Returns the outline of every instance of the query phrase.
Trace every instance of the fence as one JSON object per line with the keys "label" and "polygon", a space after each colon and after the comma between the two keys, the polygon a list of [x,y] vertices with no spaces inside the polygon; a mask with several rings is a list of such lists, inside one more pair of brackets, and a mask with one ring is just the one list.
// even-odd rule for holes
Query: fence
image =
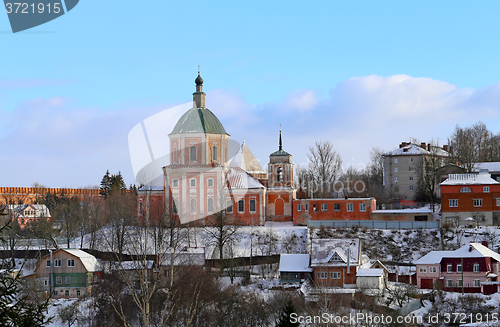
{"label": "fence", "polygon": [[322,226],[330,228],[349,228],[356,227],[372,229],[438,229],[440,225],[439,221],[370,221],[348,220],[319,220],[315,221],[308,221],[308,227],[320,228]]}
{"label": "fence", "polygon": [[400,315],[404,316],[410,313],[421,308],[421,303],[420,299],[415,299],[410,301],[409,301],[406,305],[399,309],[399,311]]}

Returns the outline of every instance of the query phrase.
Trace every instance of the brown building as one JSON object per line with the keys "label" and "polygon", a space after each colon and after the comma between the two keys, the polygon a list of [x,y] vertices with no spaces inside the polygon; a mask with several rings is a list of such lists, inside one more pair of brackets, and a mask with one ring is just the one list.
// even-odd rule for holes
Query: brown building
{"label": "brown building", "polygon": [[46,196],[49,193],[53,195],[68,197],[78,197],[81,199],[88,197],[100,197],[99,189],[78,189],[56,188],[44,188],[22,187],[0,187],[0,205],[5,204],[34,204],[39,199]]}

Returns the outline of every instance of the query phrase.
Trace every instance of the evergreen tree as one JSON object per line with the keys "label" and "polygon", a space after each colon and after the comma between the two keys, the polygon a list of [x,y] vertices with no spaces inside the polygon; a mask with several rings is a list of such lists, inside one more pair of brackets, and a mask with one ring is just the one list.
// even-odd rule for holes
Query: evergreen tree
{"label": "evergreen tree", "polygon": [[108,169],[106,173],[103,177],[100,184],[100,192],[99,190],[100,195],[105,196],[109,195],[108,194],[111,190],[112,180]]}
{"label": "evergreen tree", "polygon": [[110,190],[111,192],[122,191],[127,189],[126,185],[121,174],[121,172],[119,172],[119,173],[115,175],[115,174],[111,176],[111,183]]}
{"label": "evergreen tree", "polygon": [[298,322],[292,323],[290,317],[292,313],[296,313],[296,310],[294,306],[292,301],[288,301],[284,307],[279,319],[276,324],[277,327],[296,327],[300,326]]}
{"label": "evergreen tree", "polygon": [[[48,299],[40,304],[33,299],[34,295],[26,295],[22,294],[22,289],[23,283],[20,274],[15,274],[10,266],[5,265],[5,260],[0,266],[2,270],[0,274],[0,326],[8,326],[29,327],[45,326],[50,322],[51,318],[47,318],[43,315],[48,306]],[[0,227],[0,243],[5,242],[2,236],[6,229],[10,228],[9,224]],[[2,208],[0,210],[0,215],[5,215]]]}

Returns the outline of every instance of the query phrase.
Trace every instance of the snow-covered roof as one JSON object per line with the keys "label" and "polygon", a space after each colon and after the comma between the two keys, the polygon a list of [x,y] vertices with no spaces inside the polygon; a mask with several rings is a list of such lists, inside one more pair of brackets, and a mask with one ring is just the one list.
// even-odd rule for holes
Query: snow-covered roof
{"label": "snow-covered roof", "polygon": [[313,270],[309,266],[310,258],[310,254],[281,254],[280,257],[279,272],[312,272]]}
{"label": "snow-covered roof", "polygon": [[98,262],[96,258],[92,255],[86,252],[79,249],[61,249],[59,250],[65,251],[79,258],[84,266],[88,272],[93,272],[101,270],[100,264]]}
{"label": "snow-covered roof", "polygon": [[126,261],[118,262],[111,262],[110,265],[111,270],[140,270],[144,269],[145,266],[147,270],[148,269],[152,269],[154,262],[153,260],[146,260],[145,262],[141,261]]}
{"label": "snow-covered roof", "polygon": [[487,247],[479,243],[471,243],[453,251],[432,251],[421,258],[415,261],[415,265],[432,264],[439,264],[443,258],[469,258],[490,257],[500,262],[500,254],[493,251]]}
{"label": "snow-covered roof", "polygon": [[[12,212],[17,218],[34,217],[40,217],[49,218],[51,217],[49,209],[47,208],[45,204],[10,204],[5,206],[7,210]],[[35,211],[34,215],[30,214],[24,215],[25,210],[29,208],[31,208]]]}
{"label": "snow-covered roof", "polygon": [[243,169],[249,173],[260,174],[265,174],[265,172],[261,166],[244,141],[240,148],[229,164],[229,167],[235,167]]}
{"label": "snow-covered roof", "polygon": [[[311,243],[311,266],[343,266],[347,265],[347,258],[349,252],[349,265],[354,266],[358,264],[360,252],[360,239],[313,239]],[[335,254],[343,261],[332,260],[336,257]]]}
{"label": "snow-covered roof", "polygon": [[233,167],[228,171],[227,178],[228,178],[230,187],[236,189],[248,189],[265,188],[258,180],[241,168]]}
{"label": "snow-covered roof", "polygon": [[163,191],[164,189],[164,178],[163,174],[162,174],[153,179],[153,180],[149,182],[145,185],[141,187],[138,191]]}
{"label": "snow-covered roof", "polygon": [[188,247],[190,248],[185,248],[180,251],[174,251],[160,255],[160,266],[169,266],[173,263],[174,266],[180,266],[185,265],[192,266],[190,265],[199,266],[205,266],[205,248],[201,247]]}
{"label": "snow-covered roof", "polygon": [[384,271],[384,269],[380,268],[359,268],[357,271],[356,277],[379,277],[383,275]]}
{"label": "snow-covered roof", "polygon": [[450,174],[448,178],[443,182],[439,185],[460,185],[481,184],[500,184],[499,182],[491,178],[491,176],[487,171],[482,171],[477,174]]}
{"label": "snow-covered roof", "polygon": [[385,154],[386,155],[390,155],[394,156],[403,155],[431,155],[431,154],[439,156],[449,156],[449,152],[448,152],[441,148],[440,147],[432,146],[432,151],[429,151],[416,144],[409,144],[407,145]]}
{"label": "snow-covered roof", "polygon": [[483,169],[485,169],[489,171],[490,172],[500,172],[500,162],[477,162],[479,163],[474,163],[474,171],[479,171]]}

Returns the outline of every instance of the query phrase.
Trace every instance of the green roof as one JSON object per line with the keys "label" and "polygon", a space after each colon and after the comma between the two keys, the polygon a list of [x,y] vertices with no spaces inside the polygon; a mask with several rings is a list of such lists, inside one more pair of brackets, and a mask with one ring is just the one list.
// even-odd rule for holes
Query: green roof
{"label": "green roof", "polygon": [[277,151],[272,153],[270,156],[290,156],[290,154],[283,150],[279,150]]}
{"label": "green roof", "polygon": [[173,130],[170,134],[197,133],[203,133],[220,134],[229,135],[225,130],[223,126],[219,120],[209,109],[205,108],[192,108],[185,113],[179,120]]}

